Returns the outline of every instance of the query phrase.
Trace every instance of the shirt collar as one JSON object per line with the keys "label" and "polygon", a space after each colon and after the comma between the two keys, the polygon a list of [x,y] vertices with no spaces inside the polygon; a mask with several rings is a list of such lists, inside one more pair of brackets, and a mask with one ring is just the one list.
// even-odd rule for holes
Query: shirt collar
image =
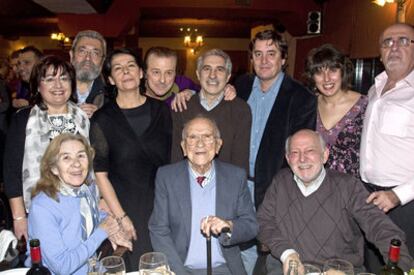
{"label": "shirt collar", "polygon": [[189,172],[190,170],[191,179],[194,181],[196,181],[197,177],[202,176],[206,177],[205,178],[202,184],[202,187],[205,187],[211,180],[214,177],[215,173],[214,159],[211,164],[211,165],[210,169],[203,174],[201,174],[195,171],[191,166],[189,162],[188,161]]}
{"label": "shirt collar", "polygon": [[298,187],[304,196],[306,197],[318,190],[322,183],[326,175],[326,171],[324,167],[322,167],[321,171],[316,179],[310,183],[306,185],[303,182],[300,178],[295,175],[294,176],[294,180],[296,183]]}
{"label": "shirt collar", "polygon": [[93,85],[95,81],[96,80],[92,81],[88,88],[87,92],[86,92],[83,94],[80,93],[78,89],[76,90],[78,98],[79,103],[84,103],[91,92]]}
{"label": "shirt collar", "polygon": [[211,105],[208,105],[208,102],[204,94],[204,92],[202,89],[199,94],[200,98],[200,104],[208,111],[209,111],[216,107],[222,100],[224,96],[224,91],[222,91],[218,97],[214,100],[212,101]]}
{"label": "shirt collar", "polygon": [[[382,91],[387,81],[388,77],[388,76],[385,70],[383,72],[376,76],[375,79],[375,85],[376,91],[379,95],[382,94]],[[402,82],[406,82],[409,86],[414,87],[414,70],[412,70],[406,77],[398,81],[396,84]]]}
{"label": "shirt collar", "polygon": [[253,88],[256,90],[258,90],[266,94],[270,92],[271,91],[275,90],[275,89],[278,85],[280,88],[280,83],[281,83],[284,77],[285,73],[282,71],[280,72],[279,72],[274,81],[267,91],[263,91],[260,84],[260,80],[256,75],[253,84]]}

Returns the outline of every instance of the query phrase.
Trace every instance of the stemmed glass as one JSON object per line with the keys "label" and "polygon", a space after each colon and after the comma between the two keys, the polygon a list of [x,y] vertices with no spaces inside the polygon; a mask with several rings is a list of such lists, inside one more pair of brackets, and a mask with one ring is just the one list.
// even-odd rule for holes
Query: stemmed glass
{"label": "stemmed glass", "polygon": [[311,265],[313,264],[304,263],[303,266],[304,270],[304,274],[307,275],[319,275],[321,274],[321,270],[317,266]]}
{"label": "stemmed glass", "polygon": [[100,261],[100,265],[101,271],[100,269],[100,274],[109,275],[124,275],[126,272],[125,264],[122,258],[123,257],[115,256],[107,256]]}
{"label": "stemmed glass", "polygon": [[140,258],[139,265],[139,267],[140,275],[148,275],[152,274],[157,275],[161,275],[170,274],[169,269],[168,263],[166,257],[163,253],[159,252],[151,252],[143,254]]}
{"label": "stemmed glass", "polygon": [[345,260],[339,259],[329,259],[324,263],[323,272],[326,275],[354,275],[354,271],[353,266],[351,263]]}

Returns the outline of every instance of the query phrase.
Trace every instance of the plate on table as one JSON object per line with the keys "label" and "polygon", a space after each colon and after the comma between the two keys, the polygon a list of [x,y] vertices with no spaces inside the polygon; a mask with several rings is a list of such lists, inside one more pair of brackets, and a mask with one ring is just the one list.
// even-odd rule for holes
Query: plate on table
{"label": "plate on table", "polygon": [[17,269],[12,269],[0,272],[0,275],[25,275],[29,269],[30,268],[15,268]]}

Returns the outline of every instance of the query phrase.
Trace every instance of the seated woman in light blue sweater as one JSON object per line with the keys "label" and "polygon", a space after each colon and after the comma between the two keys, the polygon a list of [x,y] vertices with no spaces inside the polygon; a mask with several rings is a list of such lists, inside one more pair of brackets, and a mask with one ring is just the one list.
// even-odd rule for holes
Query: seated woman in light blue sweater
{"label": "seated woman in light blue sweater", "polygon": [[71,134],[61,134],[50,142],[41,161],[40,171],[41,175],[40,179],[32,192],[32,202],[28,219],[28,232],[30,239],[40,239],[43,258],[43,263],[53,274],[87,274],[88,268],[88,259],[93,256],[102,242],[108,237],[114,246],[121,245],[132,248],[130,242],[124,240],[118,221],[98,209],[98,201],[96,185],[89,174],[92,170],[92,162],[94,155],[94,151],[83,136]]}

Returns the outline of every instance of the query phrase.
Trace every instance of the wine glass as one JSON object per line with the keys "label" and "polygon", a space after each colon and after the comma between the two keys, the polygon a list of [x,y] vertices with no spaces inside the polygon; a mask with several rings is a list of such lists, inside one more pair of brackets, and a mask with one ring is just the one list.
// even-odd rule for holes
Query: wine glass
{"label": "wine glass", "polygon": [[150,252],[144,254],[140,257],[139,266],[140,275],[151,275],[149,274],[159,275],[170,274],[169,269],[168,263],[166,257],[163,253],[159,252]]}
{"label": "wine glass", "polygon": [[324,263],[323,272],[326,275],[354,275],[354,271],[353,266],[351,263],[345,260],[339,259],[329,259]]}
{"label": "wine glass", "polygon": [[100,274],[107,275],[122,275],[126,274],[126,270],[124,260],[119,256],[108,256],[100,260]]}
{"label": "wine glass", "polygon": [[303,266],[304,270],[304,274],[307,275],[319,275],[321,274],[321,270],[317,266],[310,264],[304,263]]}

